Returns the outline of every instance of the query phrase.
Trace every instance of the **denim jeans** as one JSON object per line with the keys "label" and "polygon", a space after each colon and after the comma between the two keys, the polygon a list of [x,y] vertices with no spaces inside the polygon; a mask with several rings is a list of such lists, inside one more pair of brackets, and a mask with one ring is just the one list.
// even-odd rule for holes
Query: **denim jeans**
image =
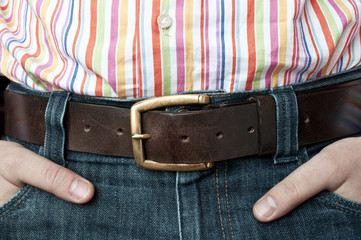
{"label": "denim jeans", "polygon": [[[73,101],[87,101],[111,105],[130,106],[132,101],[95,98],[84,98],[80,96],[71,96],[67,93],[42,93],[24,88],[17,85],[10,86],[9,90],[33,94],[49,95],[50,99],[46,113],[47,128],[45,144],[41,146],[20,142],[27,148],[71,169],[92,182],[97,190],[94,197],[88,204],[80,205],[67,202],[37,188],[26,185],[16,195],[0,208],[0,239],[192,239],[354,239],[361,239],[361,203],[354,202],[330,192],[324,191],[305,202],[283,218],[270,223],[261,223],[254,218],[252,212],[253,204],[272,187],[334,140],[303,147],[298,147],[297,132],[297,106],[294,93],[352,80],[360,75],[360,71],[351,71],[347,73],[303,84],[278,88],[271,91],[261,91],[230,94],[227,101],[237,101],[248,98],[250,94],[270,94],[275,98],[277,106],[277,153],[265,156],[253,156],[219,162],[210,170],[194,172],[173,172],[145,170],[137,167],[133,159],[68,151],[63,149],[65,136],[62,120],[69,97]],[[222,92],[209,92],[215,102],[219,101],[216,96]],[[10,141],[17,141],[6,137]]]}

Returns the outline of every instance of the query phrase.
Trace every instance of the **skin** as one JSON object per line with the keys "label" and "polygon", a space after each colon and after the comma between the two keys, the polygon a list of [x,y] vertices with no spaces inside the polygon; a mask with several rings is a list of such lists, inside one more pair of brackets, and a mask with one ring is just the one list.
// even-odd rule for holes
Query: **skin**
{"label": "skin", "polygon": [[[323,149],[320,153],[298,168],[286,178],[271,189],[256,203],[253,209],[254,215],[256,219],[262,222],[270,222],[287,214],[300,204],[323,190],[331,191],[348,199],[361,203],[361,137],[355,138],[347,138],[336,142]],[[77,174],[50,161],[26,149],[18,144],[10,142],[0,141],[0,206],[7,201],[25,184],[29,184],[35,186],[51,193],[67,201],[80,204],[88,202],[94,196],[94,186],[89,182]],[[77,189],[72,184],[76,179],[79,184]],[[269,201],[273,207],[270,208]],[[265,213],[263,217],[260,213]]]}
{"label": "skin", "polygon": [[[347,138],[333,143],[326,147],[318,154],[297,169],[270,190],[257,202],[253,208],[254,215],[259,221],[266,222],[270,222],[284,216],[306,200],[324,190],[328,190],[348,199],[361,203],[361,151],[360,147],[361,141],[361,137]],[[271,197],[276,207],[265,216],[258,214],[260,201]]]}
{"label": "skin", "polygon": [[[42,157],[28,150],[22,146],[16,143],[3,141],[0,141],[0,206],[8,200],[22,187],[26,184],[32,185],[51,193],[67,201],[80,204],[88,202],[94,196],[94,186],[88,181],[77,174]],[[83,188],[76,191],[70,191],[73,181],[83,184],[79,184],[77,185]]]}

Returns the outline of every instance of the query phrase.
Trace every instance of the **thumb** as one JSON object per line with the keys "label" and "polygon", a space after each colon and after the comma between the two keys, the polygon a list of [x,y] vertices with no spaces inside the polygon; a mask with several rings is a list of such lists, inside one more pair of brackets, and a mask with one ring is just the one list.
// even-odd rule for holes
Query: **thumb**
{"label": "thumb", "polygon": [[262,222],[269,222],[279,218],[285,215],[305,201],[323,190],[328,188],[331,181],[332,170],[329,164],[327,164],[323,157],[319,154],[317,155],[306,163],[298,168],[287,177],[275,186],[273,188],[257,201],[253,208],[253,213],[256,219]]}
{"label": "thumb", "polygon": [[0,173],[8,182],[20,187],[25,184],[28,184],[37,187],[55,195],[67,201],[78,203],[86,203],[94,196],[94,186],[88,181],[72,171],[56,164],[45,158],[15,143],[1,141],[1,145],[2,164],[0,168],[1,172]]}

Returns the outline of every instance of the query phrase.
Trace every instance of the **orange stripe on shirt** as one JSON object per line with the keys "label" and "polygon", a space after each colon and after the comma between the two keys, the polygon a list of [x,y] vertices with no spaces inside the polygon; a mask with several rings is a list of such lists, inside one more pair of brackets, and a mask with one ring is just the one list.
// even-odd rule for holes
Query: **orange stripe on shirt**
{"label": "orange stripe on shirt", "polygon": [[157,22],[157,17],[159,16],[160,12],[160,0],[155,0],[153,1],[152,12],[152,34],[153,50],[153,54],[154,76],[154,95],[157,96],[161,96],[162,94],[162,71],[161,67],[162,65],[160,39],[160,34]]}
{"label": "orange stripe on shirt", "polygon": [[247,79],[246,83],[245,90],[250,90],[252,89],[253,81],[255,73],[256,65],[256,55],[255,34],[254,24],[255,14],[255,4],[253,0],[248,0],[247,7],[247,39],[249,56],[248,63],[248,68]]}
{"label": "orange stripe on shirt", "polygon": [[1,11],[5,11],[9,6],[10,1],[9,0],[5,6],[0,6]]}
{"label": "orange stripe on shirt", "polygon": [[88,75],[86,71],[84,71],[84,74],[81,85],[81,93],[84,94],[84,89],[86,81]]}
{"label": "orange stripe on shirt", "polygon": [[326,19],[320,8],[320,7],[317,2],[318,1],[310,1],[313,8],[320,23],[324,38],[328,47],[329,53],[330,54],[332,54],[335,47],[332,35]]}

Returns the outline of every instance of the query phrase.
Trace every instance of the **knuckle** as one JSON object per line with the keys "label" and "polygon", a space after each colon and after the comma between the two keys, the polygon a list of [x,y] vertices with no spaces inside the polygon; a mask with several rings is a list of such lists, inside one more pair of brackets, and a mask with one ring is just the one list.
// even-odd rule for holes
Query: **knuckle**
{"label": "knuckle", "polygon": [[44,172],[44,176],[45,184],[51,189],[55,189],[59,186],[63,186],[64,185],[68,182],[68,177],[69,179],[70,175],[67,170],[59,166],[50,166],[46,168]]}
{"label": "knuckle", "polygon": [[281,195],[284,195],[286,199],[289,199],[289,201],[294,202],[300,202],[301,198],[301,192],[299,187],[295,180],[291,180],[290,179],[286,181],[285,180],[282,186],[282,190],[283,194]]}

